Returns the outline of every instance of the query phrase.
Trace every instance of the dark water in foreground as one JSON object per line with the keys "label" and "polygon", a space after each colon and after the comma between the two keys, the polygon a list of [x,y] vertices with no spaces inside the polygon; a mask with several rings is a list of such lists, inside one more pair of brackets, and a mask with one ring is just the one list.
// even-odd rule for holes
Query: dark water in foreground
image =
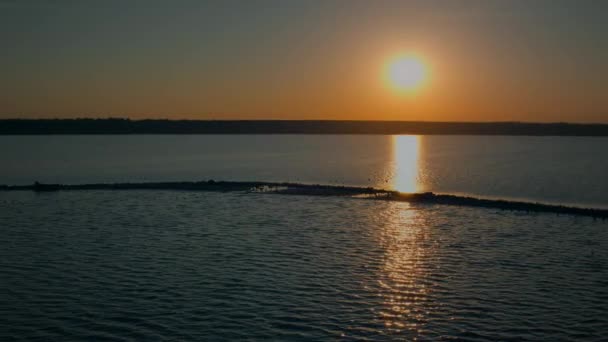
{"label": "dark water in foreground", "polygon": [[233,340],[237,339],[314,340],[434,340],[438,339],[477,340],[603,340],[608,334],[608,223],[591,219],[549,215],[529,215],[482,209],[428,206],[350,199],[230,193],[226,194],[170,191],[136,191],[114,192],[94,191],[39,194],[27,192],[0,193],[0,340],[25,339],[52,340]]}

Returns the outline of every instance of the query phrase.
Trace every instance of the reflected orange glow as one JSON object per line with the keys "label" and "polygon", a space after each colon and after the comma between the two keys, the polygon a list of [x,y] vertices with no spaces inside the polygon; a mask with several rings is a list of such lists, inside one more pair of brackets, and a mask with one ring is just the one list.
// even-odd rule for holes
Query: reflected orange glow
{"label": "reflected orange glow", "polygon": [[420,136],[393,136],[393,159],[394,157],[393,167],[392,188],[400,192],[416,192],[420,191],[419,180],[418,180],[420,140]]}
{"label": "reflected orange glow", "polygon": [[383,309],[378,313],[389,333],[411,332],[415,335],[421,331],[426,323],[429,313],[438,309],[437,304],[432,301],[432,287],[428,276],[436,266],[436,246],[433,242],[432,232],[430,232],[426,214],[413,208],[407,203],[392,203],[384,214],[384,220],[386,224],[381,231],[380,239],[385,255],[382,275],[378,281],[379,289],[383,299]]}

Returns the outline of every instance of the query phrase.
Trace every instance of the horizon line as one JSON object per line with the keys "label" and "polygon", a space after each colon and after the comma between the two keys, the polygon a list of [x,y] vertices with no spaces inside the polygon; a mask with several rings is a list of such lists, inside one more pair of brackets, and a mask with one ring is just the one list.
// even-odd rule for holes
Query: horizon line
{"label": "horizon line", "polygon": [[530,124],[553,125],[563,124],[572,125],[608,125],[608,122],[579,122],[557,121],[511,121],[507,120],[503,121],[438,121],[416,120],[406,120],[350,119],[218,119],[210,118],[202,119],[180,118],[144,118],[114,117],[84,117],[62,118],[57,117],[49,118],[0,118],[0,122],[5,121],[66,121],[89,120],[117,120],[132,121],[136,122],[141,121],[184,121],[207,122],[363,122],[404,123],[418,123],[441,124]]}

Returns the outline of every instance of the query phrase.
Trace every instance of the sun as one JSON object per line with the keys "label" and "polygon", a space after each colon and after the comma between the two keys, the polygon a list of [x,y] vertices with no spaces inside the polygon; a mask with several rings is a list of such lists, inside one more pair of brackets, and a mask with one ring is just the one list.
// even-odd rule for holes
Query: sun
{"label": "sun", "polygon": [[410,93],[415,91],[421,87],[428,79],[428,69],[424,62],[417,56],[409,54],[403,54],[392,59],[385,65],[384,76],[385,80],[391,88],[397,91]]}

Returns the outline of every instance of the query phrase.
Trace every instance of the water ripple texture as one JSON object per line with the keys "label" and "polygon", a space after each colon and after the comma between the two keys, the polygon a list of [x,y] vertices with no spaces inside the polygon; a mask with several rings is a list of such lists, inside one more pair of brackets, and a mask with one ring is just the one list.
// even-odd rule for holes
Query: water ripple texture
{"label": "water ripple texture", "polygon": [[0,340],[52,340],[71,341],[94,340],[130,341],[201,340],[373,340],[562,341],[577,340],[600,341],[608,335],[608,223],[587,218],[503,212],[494,210],[317,197],[168,191],[88,191],[34,194],[29,192],[0,193]]}

